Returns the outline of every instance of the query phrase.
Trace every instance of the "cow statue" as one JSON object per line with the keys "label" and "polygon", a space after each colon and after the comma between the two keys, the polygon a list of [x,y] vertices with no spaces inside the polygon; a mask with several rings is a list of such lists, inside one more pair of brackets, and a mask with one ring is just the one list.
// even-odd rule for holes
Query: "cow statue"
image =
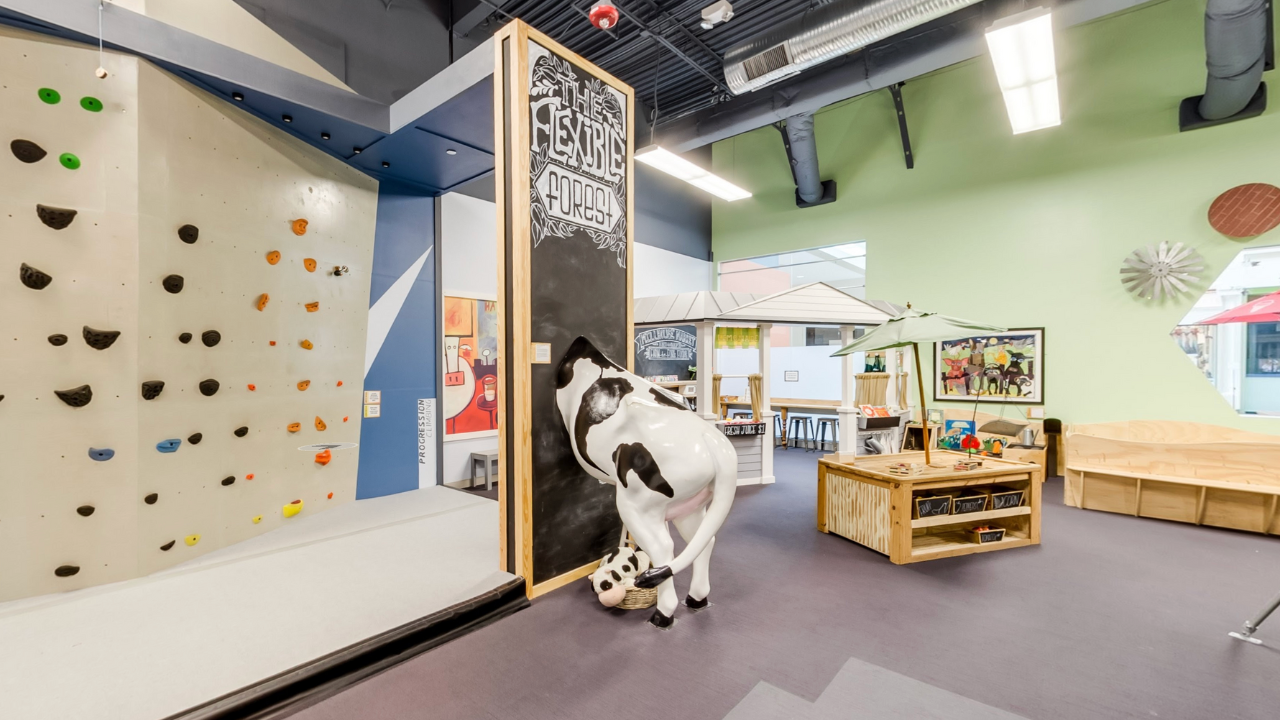
{"label": "cow statue", "polygon": [[[635,540],[651,559],[652,567],[635,578],[636,587],[658,589],[657,609],[649,621],[660,629],[672,626],[678,599],[672,577],[692,566],[691,588],[685,605],[693,611],[706,607],[710,589],[709,562],[716,535],[732,507],[737,483],[737,455],[731,443],[716,427],[691,411],[681,397],[637,376],[609,360],[583,336],[570,345],[556,372],[556,403],[577,462],[593,479],[616,486],[616,504],[620,517]],[[674,557],[674,544],[666,522],[672,521],[688,545]]]}

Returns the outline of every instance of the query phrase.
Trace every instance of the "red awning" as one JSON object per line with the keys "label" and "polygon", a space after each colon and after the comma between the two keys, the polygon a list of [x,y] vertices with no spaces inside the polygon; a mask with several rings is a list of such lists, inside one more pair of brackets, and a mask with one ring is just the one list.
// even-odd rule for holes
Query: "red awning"
{"label": "red awning", "polygon": [[1233,308],[1201,321],[1195,324],[1210,324],[1280,322],[1280,290]]}

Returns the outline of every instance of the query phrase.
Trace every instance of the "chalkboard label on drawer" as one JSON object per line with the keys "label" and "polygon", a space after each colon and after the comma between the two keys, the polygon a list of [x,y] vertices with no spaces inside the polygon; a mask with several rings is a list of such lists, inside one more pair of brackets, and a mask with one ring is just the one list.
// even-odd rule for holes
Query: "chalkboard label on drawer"
{"label": "chalkboard label on drawer", "polygon": [[987,495],[972,496],[958,497],[954,500],[953,514],[964,514],[985,511],[987,503]]}
{"label": "chalkboard label on drawer", "polygon": [[922,518],[947,515],[951,512],[952,496],[936,496],[934,497],[919,497],[915,498],[916,509],[918,517]]}
{"label": "chalkboard label on drawer", "polygon": [[1024,490],[1001,490],[999,491],[993,491],[991,495],[992,509],[997,510],[1002,509],[1019,507],[1023,504]]}
{"label": "chalkboard label on drawer", "polygon": [[999,527],[981,529],[975,528],[970,531],[970,536],[973,542],[980,544],[998,542],[1004,539],[1005,529]]}
{"label": "chalkboard label on drawer", "polygon": [[726,436],[748,436],[765,434],[765,423],[761,422],[759,423],[738,423],[726,424],[722,426],[723,432]]}

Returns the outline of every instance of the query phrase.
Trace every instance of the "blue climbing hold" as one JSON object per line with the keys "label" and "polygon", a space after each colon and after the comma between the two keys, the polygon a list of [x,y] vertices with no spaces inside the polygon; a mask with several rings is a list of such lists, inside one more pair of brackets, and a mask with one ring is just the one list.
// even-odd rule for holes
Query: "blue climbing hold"
{"label": "blue climbing hold", "polygon": [[177,451],[181,443],[181,439],[168,439],[157,443],[156,448],[160,453],[172,453]]}
{"label": "blue climbing hold", "polygon": [[115,453],[114,449],[99,449],[91,447],[88,452],[90,458],[96,461],[107,461],[113,458]]}

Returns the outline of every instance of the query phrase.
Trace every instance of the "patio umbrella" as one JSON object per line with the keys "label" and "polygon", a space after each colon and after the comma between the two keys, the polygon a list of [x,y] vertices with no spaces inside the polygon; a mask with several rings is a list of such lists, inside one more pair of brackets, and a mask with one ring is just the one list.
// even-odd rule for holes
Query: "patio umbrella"
{"label": "patio umbrella", "polygon": [[922,411],[921,415],[926,458],[926,464],[931,463],[926,402],[918,343],[946,341],[980,334],[1006,332],[1006,328],[989,325],[933,313],[922,312],[912,309],[909,302],[903,313],[872,329],[850,344],[833,353],[833,357],[863,351],[873,351],[910,345],[913,349]]}
{"label": "patio umbrella", "polygon": [[1280,290],[1239,306],[1230,309],[1194,324],[1211,325],[1230,323],[1247,323],[1280,322]]}

